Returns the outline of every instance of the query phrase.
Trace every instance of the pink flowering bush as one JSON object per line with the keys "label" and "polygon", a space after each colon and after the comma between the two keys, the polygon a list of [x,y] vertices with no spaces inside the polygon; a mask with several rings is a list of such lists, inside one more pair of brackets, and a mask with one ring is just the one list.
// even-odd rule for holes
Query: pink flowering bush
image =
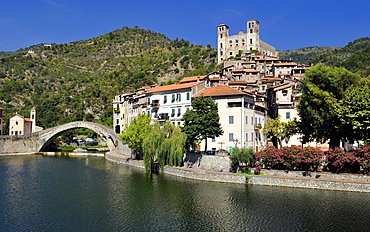
{"label": "pink flowering bush", "polygon": [[293,146],[291,147],[285,147],[278,149],[270,147],[262,151],[255,154],[255,157],[259,164],[265,168],[272,169],[289,170],[312,171],[321,171],[325,160],[324,152],[313,148],[303,148],[303,149]]}
{"label": "pink flowering bush", "polygon": [[339,148],[325,152],[311,147],[303,148],[293,147],[285,147],[278,149],[274,147],[269,147],[255,154],[256,162],[256,167],[261,167],[269,169],[291,170],[302,171],[320,171],[324,170],[337,173],[344,172],[358,173],[360,171],[366,173],[370,173],[370,146],[365,146],[350,152],[345,152],[343,149]]}

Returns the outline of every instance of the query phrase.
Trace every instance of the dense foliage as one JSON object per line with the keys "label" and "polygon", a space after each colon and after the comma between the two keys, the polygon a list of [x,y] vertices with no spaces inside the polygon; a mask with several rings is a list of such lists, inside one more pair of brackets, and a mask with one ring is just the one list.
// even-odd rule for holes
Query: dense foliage
{"label": "dense foliage", "polygon": [[134,151],[136,155],[136,158],[141,158],[142,156],[142,148],[144,139],[147,134],[148,126],[150,123],[150,116],[143,114],[141,114],[137,116],[139,117],[134,118],[130,124],[130,125],[125,128],[124,129],[123,133],[118,136],[122,139],[123,143],[128,145],[128,147]]}
{"label": "dense foliage", "polygon": [[143,141],[143,148],[145,169],[147,173],[151,173],[151,172],[156,170],[155,164],[158,164],[162,172],[163,172],[164,165],[175,166],[183,166],[183,158],[186,151],[185,147],[186,143],[186,135],[182,132],[180,127],[173,125],[168,119],[162,129],[158,122],[155,123],[148,126],[147,133]]}
{"label": "dense foliage", "polygon": [[310,47],[300,48],[295,50],[291,50],[279,51],[279,57],[280,59],[291,60],[297,63],[302,64],[306,64],[310,65],[312,61],[310,59],[315,56],[318,55],[332,51],[336,49],[340,49],[340,47],[324,47],[312,46]]}
{"label": "dense foliage", "polygon": [[236,147],[234,148],[233,149],[232,153],[229,157],[232,163],[236,165],[243,164],[244,164],[248,166],[253,166],[254,162],[255,164],[254,150],[253,148],[249,148],[241,147],[243,148]]}
{"label": "dense foliage", "polygon": [[200,143],[203,140],[205,140],[205,151],[207,151],[207,138],[214,138],[219,136],[223,134],[223,130],[219,121],[220,118],[218,112],[218,108],[217,103],[213,102],[212,98],[210,97],[199,96],[192,99],[191,105],[193,110],[187,110],[183,117],[184,122],[183,131],[188,137],[188,144]]}
{"label": "dense foliage", "polygon": [[343,67],[351,71],[352,72],[357,73],[364,77],[370,77],[370,40],[369,36],[364,38],[361,38],[349,43],[344,47],[339,49],[335,49],[329,52],[318,54],[310,58],[309,64],[313,63],[314,64],[323,63],[330,66]]}
{"label": "dense foliage", "polygon": [[218,51],[209,47],[195,46],[182,39],[171,40],[163,34],[144,29],[125,27],[88,40],[72,42],[68,44],[39,44],[13,52],[0,52],[0,107],[5,108],[7,118],[17,112],[27,117],[31,108],[36,106],[38,113],[38,119],[43,127],[47,128],[67,122],[81,120],[96,121],[111,127],[112,121],[112,111],[111,100],[115,95],[125,91],[131,91],[141,86],[173,80],[189,75],[206,74],[216,69],[215,60]]}
{"label": "dense foliage", "polygon": [[359,173],[357,172],[369,173],[370,169],[370,147],[367,145],[350,152],[346,152],[342,149],[338,148],[324,152],[310,147],[305,148],[291,147],[285,147],[278,149],[271,147],[268,148],[255,154],[255,157],[257,161],[257,166],[272,169],[274,169],[304,171],[328,171],[337,173],[344,172]]}
{"label": "dense foliage", "polygon": [[277,148],[282,146],[282,140],[287,139],[288,139],[297,132],[297,127],[298,125],[296,120],[291,120],[287,122],[281,122],[281,117],[279,114],[278,117],[275,119],[268,118],[265,123],[263,130],[263,132],[272,138],[273,145]]}
{"label": "dense foliage", "polygon": [[340,118],[340,113],[344,106],[342,102],[346,97],[348,93],[347,90],[358,85],[361,80],[360,76],[349,71],[341,67],[341,68],[325,66],[324,64],[319,64],[312,67],[307,71],[304,79],[301,83],[301,90],[302,94],[297,107],[301,119],[300,126],[300,131],[304,134],[303,141],[305,143],[309,141],[315,140],[319,142],[324,142],[328,140],[331,148],[334,148],[339,146],[341,140],[348,139],[350,133],[348,130],[347,132],[348,126],[343,125]]}

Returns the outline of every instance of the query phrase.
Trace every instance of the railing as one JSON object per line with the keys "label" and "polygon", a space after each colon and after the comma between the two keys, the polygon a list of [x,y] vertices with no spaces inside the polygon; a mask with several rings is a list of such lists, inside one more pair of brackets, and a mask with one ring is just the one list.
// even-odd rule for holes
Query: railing
{"label": "railing", "polygon": [[156,108],[157,108],[161,105],[158,103],[151,103],[151,107]]}
{"label": "railing", "polygon": [[257,123],[259,124],[254,125],[254,128],[258,130],[258,129],[262,129],[262,127],[261,123]]}

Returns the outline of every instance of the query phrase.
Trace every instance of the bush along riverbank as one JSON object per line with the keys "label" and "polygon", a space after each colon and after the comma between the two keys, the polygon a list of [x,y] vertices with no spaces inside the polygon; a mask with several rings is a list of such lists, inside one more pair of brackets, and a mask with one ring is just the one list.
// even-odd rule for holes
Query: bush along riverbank
{"label": "bush along riverbank", "polygon": [[364,146],[351,151],[347,152],[340,148],[337,148],[333,150],[323,151],[308,147],[307,148],[289,147],[285,147],[277,149],[273,147],[270,147],[255,154],[255,167],[259,168],[292,171],[307,171],[318,172],[325,171],[335,173],[349,173],[364,174],[368,175],[370,170],[370,146]]}

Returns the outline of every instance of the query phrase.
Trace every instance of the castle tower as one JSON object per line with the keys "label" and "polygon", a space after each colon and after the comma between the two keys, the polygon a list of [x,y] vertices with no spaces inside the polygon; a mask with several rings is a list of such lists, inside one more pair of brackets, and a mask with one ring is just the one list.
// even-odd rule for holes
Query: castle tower
{"label": "castle tower", "polygon": [[36,109],[34,106],[31,110],[30,117],[30,119],[32,123],[31,133],[33,133],[37,130],[35,130],[36,126]]}
{"label": "castle tower", "polygon": [[246,32],[247,30],[247,50],[258,50],[260,53],[261,51],[260,47],[259,34],[259,22],[256,20],[249,20],[251,21],[247,21]]}
{"label": "castle tower", "polygon": [[227,25],[223,24],[222,24],[218,26],[218,63],[221,63],[224,59],[225,61],[226,53],[226,42],[229,35],[229,28]]}

